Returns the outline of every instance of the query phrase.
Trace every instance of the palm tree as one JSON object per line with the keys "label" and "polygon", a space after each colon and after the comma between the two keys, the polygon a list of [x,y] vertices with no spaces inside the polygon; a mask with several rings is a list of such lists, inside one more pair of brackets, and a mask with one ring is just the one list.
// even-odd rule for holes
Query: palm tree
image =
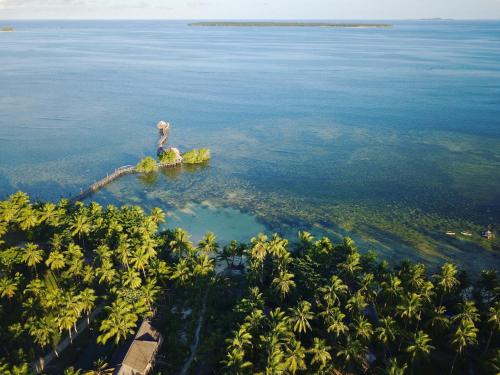
{"label": "palm tree", "polygon": [[305,349],[298,340],[294,340],[291,346],[286,348],[285,355],[284,365],[286,370],[293,374],[300,370],[305,370],[307,367],[305,361],[306,350]]}
{"label": "palm tree", "polygon": [[131,256],[130,245],[129,247],[128,239],[126,234],[122,234],[119,236],[119,240],[118,245],[116,249],[116,252],[119,260],[128,270],[130,261]]}
{"label": "palm tree", "polygon": [[387,349],[391,354],[390,345],[395,342],[399,332],[397,324],[395,320],[392,317],[388,316],[380,319],[380,326],[376,328],[375,332],[377,340],[383,345],[384,349],[384,360],[387,353]]}
{"label": "palm tree", "polygon": [[284,353],[280,345],[273,342],[269,345],[267,360],[266,361],[265,375],[279,375],[284,374],[287,369],[287,366],[291,365],[290,363],[286,363],[284,357]]}
{"label": "palm tree", "polygon": [[459,321],[468,320],[473,323],[479,322],[480,318],[479,313],[474,301],[472,300],[468,300],[458,305],[459,309],[459,312],[451,319],[454,321]]}
{"label": "palm tree", "polygon": [[114,369],[112,368],[106,363],[101,359],[100,359],[95,362],[94,363],[94,369],[92,370],[87,371],[82,375],[109,375],[113,373]]}
{"label": "palm tree", "polygon": [[386,309],[388,304],[390,305],[399,299],[403,291],[401,279],[396,276],[397,275],[390,274],[388,280],[383,282],[381,286],[382,286],[383,293],[386,297],[384,304],[384,312]]}
{"label": "palm tree", "polygon": [[191,242],[189,240],[189,236],[188,232],[181,228],[176,228],[173,233],[174,239],[170,241],[169,245],[173,252],[178,254],[181,258],[184,253],[188,251],[192,246]]}
{"label": "palm tree", "polygon": [[6,276],[4,276],[0,278],[0,297],[2,298],[7,297],[5,298],[11,299],[15,294],[17,290],[18,286],[18,282]]}
{"label": "palm tree", "polygon": [[484,352],[485,354],[488,350],[494,333],[500,331],[500,302],[496,302],[493,306],[489,308],[488,315],[488,322],[491,327],[486,346],[485,347]]}
{"label": "palm tree", "polygon": [[392,358],[388,361],[387,370],[387,375],[404,375],[408,366],[405,362],[401,366],[398,362],[396,358]]}
{"label": "palm tree", "polygon": [[231,339],[226,340],[230,345],[232,347],[236,347],[242,349],[252,345],[252,336],[247,330],[247,325],[243,323],[238,330],[233,332],[233,338]]}
{"label": "palm tree", "polygon": [[449,294],[459,283],[457,276],[458,271],[455,265],[450,263],[444,263],[441,268],[439,274],[435,275],[436,283],[441,291],[440,300],[439,305],[441,306],[443,301],[444,295]]}
{"label": "palm tree", "polygon": [[145,269],[148,264],[149,258],[148,253],[144,252],[142,247],[138,247],[132,254],[130,258],[130,262],[134,267],[136,270],[140,270],[145,278],[146,278],[146,274]]}
{"label": "palm tree", "polygon": [[117,272],[113,265],[111,261],[106,259],[102,262],[102,266],[98,268],[95,270],[96,274],[99,278],[99,283],[107,282],[105,283],[110,284],[111,284],[116,276]]}
{"label": "palm tree", "polygon": [[38,225],[39,221],[38,215],[36,211],[31,208],[31,206],[28,206],[21,209],[18,215],[18,220],[20,228],[25,231],[28,231]]}
{"label": "palm tree", "polygon": [[320,369],[324,368],[332,359],[330,353],[331,347],[327,345],[325,340],[315,337],[313,341],[313,347],[307,351],[312,355],[311,364],[314,365],[317,363],[320,365]]}
{"label": "palm tree", "polygon": [[388,316],[380,319],[380,326],[376,328],[377,339],[382,343],[386,345],[395,340],[397,336],[398,332],[397,323],[392,317]]}
{"label": "palm tree", "polygon": [[48,202],[44,204],[43,204],[42,208],[40,212],[40,222],[44,222],[50,225],[54,226],[58,226],[62,217],[60,210],[57,209],[57,207],[54,203]]}
{"label": "palm tree", "polygon": [[373,334],[373,329],[371,324],[367,321],[365,317],[361,316],[361,317],[356,318],[352,324],[352,326],[355,332],[355,336],[360,339],[365,342],[369,342]]}
{"label": "palm tree", "polygon": [[404,276],[406,276],[405,280],[407,285],[414,291],[418,291],[426,280],[426,268],[424,264],[418,263],[412,265],[409,270],[408,274]]}
{"label": "palm tree", "polygon": [[276,286],[275,287],[276,291],[279,292],[282,301],[290,291],[296,285],[293,279],[294,275],[285,271],[280,271],[279,275],[275,278],[273,279],[272,284]]}
{"label": "palm tree", "polygon": [[450,370],[450,374],[452,374],[454,369],[455,364],[458,357],[470,346],[477,344],[477,336],[478,330],[472,321],[468,319],[463,319],[460,323],[457,328],[453,334],[451,341],[451,345],[456,349],[456,353]]}
{"label": "palm tree", "polygon": [[348,311],[359,314],[363,313],[364,310],[368,305],[363,294],[361,290],[359,290],[353,294],[351,298],[347,301],[346,308]]}
{"label": "palm tree", "polygon": [[62,330],[67,330],[70,338],[70,342],[72,343],[72,335],[71,331],[77,321],[77,318],[72,310],[65,307],[63,307],[59,313],[59,314],[56,319],[58,327],[59,327],[59,331],[62,332]]}
{"label": "palm tree", "polygon": [[94,307],[96,299],[96,296],[94,290],[89,288],[85,288],[79,295],[79,298],[80,308],[82,312],[86,313],[87,317],[87,323],[90,324],[89,319],[90,313]]}
{"label": "palm tree", "polygon": [[51,251],[45,263],[51,270],[56,271],[61,269],[65,267],[65,262],[64,255],[60,252],[56,250],[52,250],[54,251]]}
{"label": "palm tree", "polygon": [[90,233],[91,229],[91,224],[89,219],[84,212],[81,212],[73,218],[73,222],[70,225],[71,232],[72,236],[78,236],[82,241],[82,245],[85,250],[85,246],[84,237]]}
{"label": "palm tree", "polygon": [[132,289],[136,289],[140,287],[142,283],[142,280],[140,276],[140,273],[136,271],[133,269],[127,269],[129,270],[125,270],[122,274],[122,285],[128,287]]}
{"label": "palm tree", "polygon": [[37,276],[37,272],[36,265],[42,262],[44,253],[37,245],[32,243],[29,243],[24,247],[22,255],[22,261],[29,267],[33,267],[35,271],[35,275]]}
{"label": "palm tree", "polygon": [[252,260],[257,260],[261,265],[264,260],[267,254],[268,246],[267,242],[267,238],[268,237],[261,233],[258,236],[251,239],[251,244],[252,246],[250,250],[250,255]]}
{"label": "palm tree", "polygon": [[202,281],[206,276],[207,276],[213,273],[214,271],[214,262],[212,258],[211,260],[207,254],[203,254],[196,258],[194,269],[194,274],[200,277]]}
{"label": "palm tree", "polygon": [[63,375],[81,375],[81,370],[79,369],[75,369],[75,368],[71,366],[71,367],[65,369]]}
{"label": "palm tree", "polygon": [[347,336],[346,344],[340,348],[337,352],[337,357],[342,357],[344,360],[347,369],[351,369],[354,367],[360,368],[366,367],[366,361],[367,347],[358,340],[352,340],[350,336]]}
{"label": "palm tree", "polygon": [[438,306],[437,306],[432,310],[431,315],[428,321],[428,325],[429,325],[433,328],[435,328],[438,332],[443,331],[449,328],[450,324],[450,320],[446,314],[446,309],[444,306],[440,305]]}
{"label": "palm tree", "polygon": [[50,315],[46,315],[38,320],[32,317],[28,320],[27,324],[29,333],[32,337],[34,342],[43,348],[50,344],[55,333],[57,324],[56,320]]}
{"label": "palm tree", "polygon": [[150,217],[155,224],[161,223],[165,221],[165,214],[161,208],[155,207],[151,212],[151,213]]}
{"label": "palm tree", "polygon": [[212,232],[207,232],[203,238],[199,241],[198,245],[198,249],[204,252],[208,255],[216,253],[219,247],[219,245],[217,242],[215,234]]}
{"label": "palm tree", "polygon": [[323,319],[327,328],[327,333],[334,333],[338,337],[343,334],[349,331],[348,326],[344,322],[346,315],[339,309],[341,308],[331,306],[327,306],[326,309],[319,314]]}
{"label": "palm tree", "polygon": [[223,362],[230,374],[242,374],[244,370],[252,366],[252,362],[245,360],[245,352],[242,348],[238,347],[230,347],[227,352],[225,360]]}
{"label": "palm tree", "polygon": [[307,301],[304,300],[299,302],[297,307],[290,310],[291,316],[291,320],[293,324],[293,331],[300,333],[305,333],[309,330],[311,330],[310,320],[314,319],[314,315],[311,311],[311,304]]}
{"label": "palm tree", "polygon": [[319,291],[323,294],[323,298],[327,303],[329,305],[338,302],[340,303],[340,297],[347,295],[348,291],[348,288],[338,276],[333,275],[330,280],[329,284],[325,286],[320,288]]}
{"label": "palm tree", "polygon": [[311,246],[314,240],[314,238],[309,232],[305,231],[299,231],[298,233],[299,245],[298,243],[299,254],[302,254],[306,252]]}
{"label": "palm tree", "polygon": [[431,351],[435,348],[431,344],[431,339],[427,334],[420,330],[415,334],[413,336],[412,343],[406,348],[406,352],[410,355],[412,367],[415,362],[421,358],[428,358]]}
{"label": "palm tree", "polygon": [[152,278],[148,278],[148,279],[141,289],[142,298],[144,301],[147,307],[151,312],[152,308],[152,307],[156,300],[157,296],[160,292],[160,287],[158,286],[155,278],[151,279]]}
{"label": "palm tree", "polygon": [[415,293],[411,293],[404,298],[401,304],[397,306],[397,310],[399,315],[405,322],[405,331],[406,329],[407,323],[418,317],[421,311],[422,307],[419,295]]}
{"label": "palm tree", "polygon": [[348,276],[351,281],[353,280],[356,273],[361,270],[360,260],[361,258],[360,254],[356,251],[352,251],[348,256],[344,263],[339,263],[337,267]]}
{"label": "palm tree", "polygon": [[172,281],[173,280],[178,280],[178,282],[182,285],[186,284],[189,280],[191,276],[191,270],[186,259],[185,258],[181,258],[177,264],[175,265],[174,270],[171,276]]}
{"label": "palm tree", "polygon": [[102,322],[99,330],[101,334],[97,339],[97,343],[105,344],[110,339],[114,338],[114,342],[117,346],[122,341],[126,339],[129,335],[134,333],[138,318],[138,316],[132,311],[132,307],[124,300],[119,299],[113,302],[111,306],[104,307],[109,314]]}

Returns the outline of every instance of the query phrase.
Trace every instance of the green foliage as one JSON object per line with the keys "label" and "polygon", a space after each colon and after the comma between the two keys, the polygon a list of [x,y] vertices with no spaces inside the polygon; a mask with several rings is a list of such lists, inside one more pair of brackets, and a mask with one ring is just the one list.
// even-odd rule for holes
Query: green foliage
{"label": "green foliage", "polygon": [[[336,244],[327,238],[316,239],[302,231],[296,244],[278,236],[257,235],[247,245],[233,241],[221,247],[214,233],[208,232],[196,246],[191,243],[189,233],[181,228],[159,232],[159,225],[164,219],[163,211],[156,209],[148,215],[139,207],[102,207],[95,203],[70,205],[64,199],[58,203],[32,203],[25,193],[16,193],[0,204],[0,340],[6,343],[0,356],[1,373],[25,373],[32,358],[45,354],[65,337],[75,338],[77,328],[86,321],[98,329],[98,343],[113,345],[120,344],[133,335],[140,320],[154,316],[166,319],[189,310],[193,318],[179,318],[178,330],[164,322],[165,343],[177,343],[181,332],[186,332],[187,338],[181,349],[165,346],[162,350],[187,357],[196,319],[203,314],[200,306],[206,294],[209,300],[197,362],[209,364],[213,373],[246,374],[296,374],[373,373],[404,374],[409,372],[434,374],[493,373],[499,369],[500,322],[500,279],[496,270],[485,271],[472,283],[450,262],[430,273],[424,265],[404,262],[391,267],[372,253],[362,254],[350,238]],[[228,270],[215,275],[215,259]],[[109,371],[103,361],[95,371]],[[100,314],[92,314],[96,309],[103,310]]]}
{"label": "green foliage", "polygon": [[203,163],[209,160],[211,156],[210,154],[210,150],[205,148],[201,148],[203,149],[194,149],[185,153],[182,155],[183,159],[184,164],[196,164]]}
{"label": "green foliage", "polygon": [[[236,318],[233,332],[228,332],[227,347],[221,372],[234,374],[275,373],[369,373],[406,374],[411,372],[432,374],[465,373],[461,370],[474,368],[477,373],[485,373],[484,368],[495,368],[495,351],[491,348],[499,345],[500,337],[498,291],[500,280],[496,272],[489,271],[472,287],[472,295],[487,296],[496,292],[496,298],[474,300],[470,298],[469,284],[463,281],[455,265],[446,263],[433,275],[428,275],[425,265],[403,262],[392,269],[372,253],[361,255],[350,238],[337,245],[324,238],[317,241],[308,233],[301,231],[293,252],[289,251],[288,241],[274,235],[271,239],[263,235],[253,238],[251,247],[246,251],[248,292],[235,305]],[[483,356],[490,358],[486,365],[479,359]],[[256,295],[260,296],[258,304],[252,302]],[[376,361],[368,361],[368,354],[373,355]]]}
{"label": "green foliage", "polygon": [[[0,228],[5,228],[0,233],[0,341],[9,343],[0,355],[0,369],[6,373],[24,370],[25,356],[20,356],[17,352],[30,353],[31,359],[46,354],[48,350],[56,348],[61,339],[69,337],[71,341],[81,332],[80,327],[85,321],[99,328],[98,343],[120,344],[133,334],[140,320],[152,316],[162,292],[160,285],[175,284],[180,288],[199,286],[211,280],[214,272],[214,261],[207,256],[217,248],[214,235],[208,235],[204,243],[205,253],[195,251],[188,240],[189,235],[180,229],[171,239],[169,233],[159,234],[158,227],[166,215],[159,209],[154,209],[149,216],[139,207],[101,207],[97,203],[68,205],[65,199],[56,204],[32,203],[25,193],[16,193],[4,201],[0,201]],[[170,242],[178,250],[179,254],[169,247]],[[104,310],[98,314],[92,314],[97,310]]]}
{"label": "green foliage", "polygon": [[143,159],[137,164],[136,168],[137,172],[142,173],[149,173],[158,171],[158,166],[156,160],[153,158],[148,156]]}
{"label": "green foliage", "polygon": [[171,149],[169,149],[159,155],[159,161],[164,164],[171,164],[175,162],[176,160],[177,155],[175,151]]}

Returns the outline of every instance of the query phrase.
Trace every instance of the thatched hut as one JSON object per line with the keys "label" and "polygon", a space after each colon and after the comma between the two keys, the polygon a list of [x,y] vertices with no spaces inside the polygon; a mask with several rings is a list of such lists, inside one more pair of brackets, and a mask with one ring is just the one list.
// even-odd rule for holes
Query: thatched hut
{"label": "thatched hut", "polygon": [[150,373],[154,366],[155,359],[163,340],[159,332],[155,330],[155,329],[148,320],[144,320],[140,326],[136,336],[128,347],[122,348],[126,350],[114,354],[118,356],[119,360],[114,372],[115,375],[146,375]]}
{"label": "thatched hut", "polygon": [[169,123],[164,121],[161,121],[157,123],[157,127],[160,133],[160,135],[164,135],[168,132],[170,128],[170,124]]}

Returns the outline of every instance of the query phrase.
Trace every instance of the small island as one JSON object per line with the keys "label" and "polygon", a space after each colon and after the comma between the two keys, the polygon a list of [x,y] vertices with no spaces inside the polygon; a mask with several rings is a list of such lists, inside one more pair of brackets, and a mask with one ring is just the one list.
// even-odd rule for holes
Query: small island
{"label": "small island", "polygon": [[242,22],[220,21],[211,21],[207,22],[200,22],[190,23],[189,26],[219,27],[312,27],[335,28],[389,28],[393,26],[390,24],[364,23],[340,23],[318,22],[276,22],[272,21],[264,22]]}
{"label": "small island", "polygon": [[1,31],[4,32],[13,32],[14,30],[14,28],[12,27],[2,27]]}

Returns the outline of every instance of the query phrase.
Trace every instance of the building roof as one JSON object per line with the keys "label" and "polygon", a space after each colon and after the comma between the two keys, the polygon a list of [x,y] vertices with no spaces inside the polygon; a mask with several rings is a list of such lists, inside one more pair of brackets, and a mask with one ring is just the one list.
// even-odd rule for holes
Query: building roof
{"label": "building roof", "polygon": [[147,374],[154,362],[155,356],[162,340],[159,332],[152,327],[149,321],[145,320],[141,324],[134,339],[131,343],[121,363],[116,369],[115,374],[120,375],[137,375]]}

